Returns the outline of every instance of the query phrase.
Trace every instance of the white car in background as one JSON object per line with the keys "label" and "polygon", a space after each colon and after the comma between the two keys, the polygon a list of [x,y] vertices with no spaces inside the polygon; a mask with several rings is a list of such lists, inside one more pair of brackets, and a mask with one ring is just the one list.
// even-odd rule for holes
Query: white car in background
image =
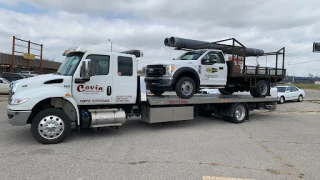
{"label": "white car in background", "polygon": [[299,102],[303,101],[303,98],[305,98],[305,91],[294,86],[276,86],[276,87],[278,90],[278,99],[280,104],[282,104],[286,101],[290,101],[294,100]]}
{"label": "white car in background", "polygon": [[0,78],[0,94],[8,94],[8,93],[10,86],[11,82],[10,82],[4,78]]}

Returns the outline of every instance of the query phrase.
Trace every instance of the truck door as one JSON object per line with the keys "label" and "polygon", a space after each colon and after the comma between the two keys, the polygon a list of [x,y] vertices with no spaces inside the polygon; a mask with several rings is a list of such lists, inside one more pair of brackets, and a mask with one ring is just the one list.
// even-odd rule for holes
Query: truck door
{"label": "truck door", "polygon": [[90,72],[91,76],[89,81],[81,83],[75,83],[75,79],[80,78],[81,64],[77,69],[73,77],[73,82],[72,89],[73,97],[79,105],[107,104],[112,104],[114,100],[112,96],[112,91],[111,91],[113,84],[113,69],[112,67],[113,63],[110,59],[110,55],[90,54],[83,58],[91,60],[90,65]]}
{"label": "truck door", "polygon": [[206,54],[201,60],[201,85],[225,85],[227,81],[227,66],[223,55],[222,52],[217,52],[211,51]]}
{"label": "truck door", "polygon": [[128,55],[121,55],[116,57],[115,56],[112,66],[114,70],[113,75],[113,81],[114,83],[112,89],[112,97],[114,100],[114,104],[133,104],[136,102],[137,92],[137,62],[134,56]]}

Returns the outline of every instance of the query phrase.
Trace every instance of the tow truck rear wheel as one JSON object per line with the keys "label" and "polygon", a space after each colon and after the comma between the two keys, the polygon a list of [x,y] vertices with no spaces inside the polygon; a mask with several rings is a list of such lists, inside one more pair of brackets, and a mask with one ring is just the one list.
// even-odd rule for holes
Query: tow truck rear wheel
{"label": "tow truck rear wheel", "polygon": [[233,117],[229,117],[229,120],[235,123],[240,123],[244,122],[248,115],[248,110],[245,104],[240,103],[235,105],[234,104]]}
{"label": "tow truck rear wheel", "polygon": [[39,142],[43,144],[56,144],[62,142],[69,134],[71,130],[71,121],[68,115],[62,110],[55,108],[49,108],[40,112],[36,115],[32,121],[31,126],[31,132],[34,138]]}
{"label": "tow truck rear wheel", "polygon": [[181,77],[177,82],[175,86],[175,90],[177,95],[182,99],[188,99],[192,97],[195,93],[196,91],[196,87],[195,83],[193,79],[189,77]]}

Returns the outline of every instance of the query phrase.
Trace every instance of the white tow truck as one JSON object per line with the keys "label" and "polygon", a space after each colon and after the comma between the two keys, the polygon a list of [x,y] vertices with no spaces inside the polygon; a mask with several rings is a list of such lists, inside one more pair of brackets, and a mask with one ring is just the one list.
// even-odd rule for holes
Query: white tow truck
{"label": "white tow truck", "polygon": [[211,95],[197,94],[188,99],[182,99],[175,95],[152,96],[147,95],[145,82],[143,77],[137,76],[137,58],[142,57],[142,52],[138,50],[133,50],[119,53],[117,52],[102,52],[82,50],[79,48],[75,48],[67,53],[66,57],[56,73],[37,76],[19,80],[13,82],[10,88],[9,93],[7,109],[7,121],[14,126],[24,126],[31,123],[31,132],[35,140],[44,144],[53,144],[62,142],[69,134],[72,129],[77,129],[109,127],[118,127],[124,125],[127,119],[133,116],[141,117],[141,120],[147,123],[155,123],[173,121],[192,120],[199,115],[204,116],[209,116],[214,113],[220,115],[229,121],[240,123],[249,118],[249,111],[255,109],[261,109],[276,110],[277,97],[257,98],[251,96],[223,95]]}

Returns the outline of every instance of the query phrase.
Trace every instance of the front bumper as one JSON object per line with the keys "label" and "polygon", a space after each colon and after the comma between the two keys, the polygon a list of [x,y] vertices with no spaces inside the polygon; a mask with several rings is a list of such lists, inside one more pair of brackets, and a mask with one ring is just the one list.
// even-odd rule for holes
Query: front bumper
{"label": "front bumper", "polygon": [[148,90],[167,91],[171,91],[172,89],[172,78],[168,77],[145,77],[146,89]]}
{"label": "front bumper", "polygon": [[9,110],[8,108],[7,113],[7,119],[8,123],[12,125],[13,126],[25,126],[27,123],[27,121],[31,113],[31,111],[25,111]]}

